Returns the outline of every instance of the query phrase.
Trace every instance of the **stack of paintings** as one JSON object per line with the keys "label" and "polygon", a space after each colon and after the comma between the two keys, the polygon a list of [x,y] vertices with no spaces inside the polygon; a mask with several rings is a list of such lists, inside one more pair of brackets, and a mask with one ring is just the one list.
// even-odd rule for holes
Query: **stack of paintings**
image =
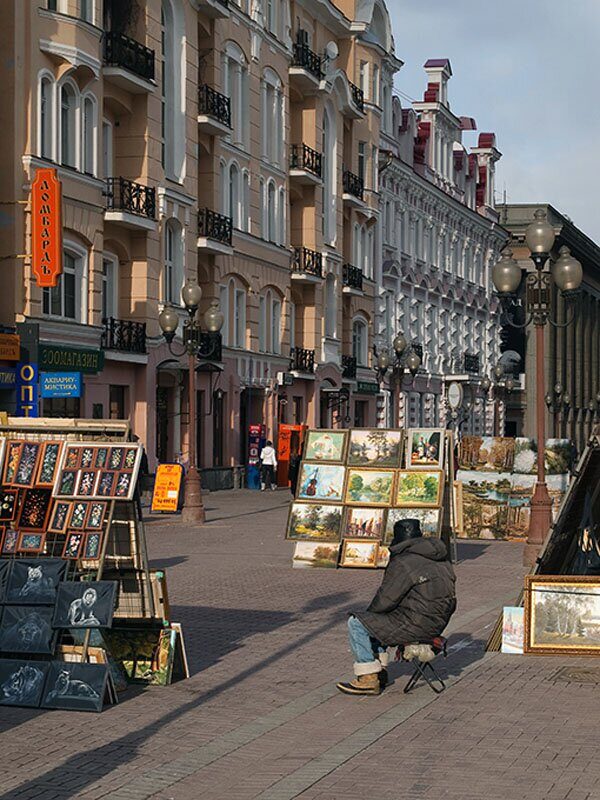
{"label": "stack of paintings", "polygon": [[296,499],[291,503],[286,538],[297,542],[292,565],[299,568],[318,567],[335,567],[374,568],[386,566],[389,556],[388,546],[393,536],[394,522],[404,518],[418,518],[425,536],[440,536],[444,485],[444,431],[440,429],[412,429],[406,433],[399,429],[353,429],[349,430],[311,430],[307,434],[303,461],[300,468]]}

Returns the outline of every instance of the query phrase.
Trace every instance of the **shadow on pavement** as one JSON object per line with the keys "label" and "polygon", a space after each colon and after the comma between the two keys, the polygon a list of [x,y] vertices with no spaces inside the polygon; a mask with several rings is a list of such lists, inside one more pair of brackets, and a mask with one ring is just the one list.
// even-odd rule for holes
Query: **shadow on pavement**
{"label": "shadow on pavement", "polygon": [[184,556],[173,556],[175,557],[167,558],[153,559],[149,561],[149,569],[160,570],[176,566],[189,560]]}
{"label": "shadow on pavement", "polygon": [[482,542],[470,542],[462,540],[457,540],[457,548],[458,562],[470,560],[474,560],[484,554],[485,550],[489,547],[489,544]]}

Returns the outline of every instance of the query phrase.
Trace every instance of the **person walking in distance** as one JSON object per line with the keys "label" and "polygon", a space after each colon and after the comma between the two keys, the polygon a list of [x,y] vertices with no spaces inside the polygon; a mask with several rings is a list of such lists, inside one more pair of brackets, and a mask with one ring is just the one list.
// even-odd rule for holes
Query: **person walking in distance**
{"label": "person walking in distance", "polygon": [[274,471],[277,466],[277,462],[275,450],[271,441],[268,439],[260,454],[261,468],[261,491],[265,491],[268,486],[273,492],[276,488],[276,484],[274,482]]}

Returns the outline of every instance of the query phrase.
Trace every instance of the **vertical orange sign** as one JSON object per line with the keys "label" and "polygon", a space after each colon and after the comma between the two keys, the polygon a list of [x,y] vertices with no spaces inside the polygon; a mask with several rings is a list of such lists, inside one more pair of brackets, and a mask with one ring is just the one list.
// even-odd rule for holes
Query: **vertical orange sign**
{"label": "vertical orange sign", "polygon": [[178,508],[183,475],[183,467],[179,464],[159,464],[156,471],[151,507],[151,511],[167,512],[176,513]]}
{"label": "vertical orange sign", "polygon": [[61,203],[61,184],[57,176],[57,170],[53,168],[41,168],[36,170],[36,175],[32,185],[31,205],[32,209],[32,270],[39,287],[53,287],[57,286],[59,276],[62,272],[62,226]]}

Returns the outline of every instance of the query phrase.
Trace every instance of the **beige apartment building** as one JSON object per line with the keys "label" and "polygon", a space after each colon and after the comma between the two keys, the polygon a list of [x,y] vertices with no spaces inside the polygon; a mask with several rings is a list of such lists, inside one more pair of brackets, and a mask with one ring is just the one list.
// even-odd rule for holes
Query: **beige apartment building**
{"label": "beige apartment building", "polygon": [[[131,418],[134,430],[146,444],[151,464],[186,457],[189,434],[198,437],[200,467],[229,467],[245,462],[248,425],[262,422],[273,437],[280,422],[316,425],[376,425],[377,389],[370,364],[375,290],[375,266],[380,250],[378,176],[379,131],[391,113],[391,79],[398,68],[387,10],[381,0],[238,0],[16,0],[5,4],[1,36],[4,100],[0,113],[5,138],[0,157],[3,280],[0,301],[0,325],[17,326],[22,336],[22,356],[46,371],[87,363],[82,398],[40,400],[40,414]],[[226,318],[220,339],[206,335],[207,362],[199,362],[197,424],[189,426],[185,359],[176,340],[172,354],[161,335],[157,317],[164,304],[181,305],[180,291],[186,278],[197,278],[203,290],[201,314],[216,298]],[[38,167],[56,167],[62,184],[63,271],[57,288],[41,289],[32,276],[30,257],[30,187]]]}

